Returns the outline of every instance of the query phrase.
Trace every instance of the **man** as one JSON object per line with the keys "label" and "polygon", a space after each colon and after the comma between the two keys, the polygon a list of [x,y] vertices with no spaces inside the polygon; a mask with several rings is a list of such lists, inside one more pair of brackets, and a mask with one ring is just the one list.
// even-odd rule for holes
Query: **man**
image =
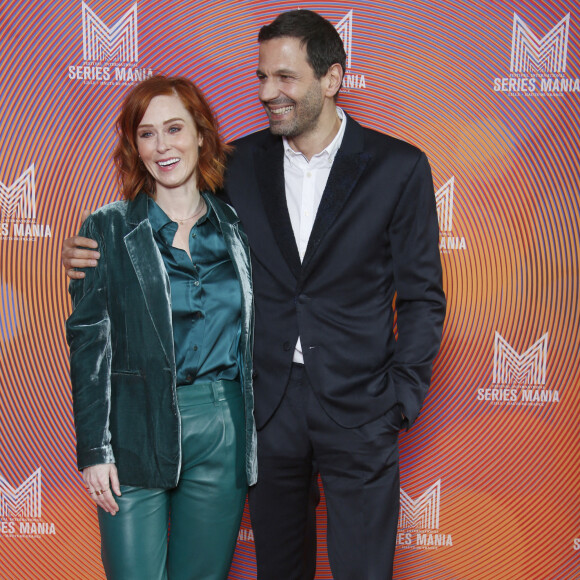
{"label": "man", "polygon": [[[259,482],[249,494],[260,580],[293,580],[313,577],[310,527],[312,466],[316,465],[324,485],[328,513],[328,554],[335,580],[384,580],[392,577],[399,500],[398,431],[415,422],[430,383],[432,362],[438,350],[445,309],[438,244],[438,227],[431,175],[425,155],[411,145],[362,127],[335,105],[347,60],[342,43],[332,24],[312,11],[298,10],[281,14],[269,25],[262,28],[259,35],[259,95],[271,126],[236,142],[227,177],[226,194],[242,220],[251,245],[256,307],[255,375],[254,384],[258,445]],[[87,250],[71,250],[73,245],[88,245],[88,241],[72,237],[64,253],[65,267],[86,267]],[[392,303],[396,291],[398,340],[394,337]]]}

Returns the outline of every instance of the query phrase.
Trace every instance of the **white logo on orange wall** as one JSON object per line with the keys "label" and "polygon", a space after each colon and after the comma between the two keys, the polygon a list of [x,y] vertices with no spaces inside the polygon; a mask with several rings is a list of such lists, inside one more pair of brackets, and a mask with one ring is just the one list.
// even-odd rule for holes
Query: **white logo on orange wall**
{"label": "white logo on orange wall", "polygon": [[435,193],[440,233],[441,232],[447,233],[452,231],[453,209],[455,179],[453,176]]}
{"label": "white logo on orange wall", "polygon": [[126,12],[110,29],[86,3],[82,1],[83,45],[83,57],[85,61],[103,61],[138,62],[138,57],[137,2],[130,8]]}
{"label": "white logo on orange wall", "polygon": [[56,535],[55,523],[42,522],[42,472],[40,467],[18,486],[12,486],[4,477],[0,476],[0,526],[1,536],[14,537],[36,537],[46,535]]}
{"label": "white logo on orange wall", "polygon": [[398,524],[400,529],[412,528],[429,529],[439,530],[440,494],[441,480],[438,480],[417,499],[413,500],[401,487],[400,496],[401,504]]}
{"label": "white logo on orange wall", "polygon": [[254,537],[253,530],[251,527],[249,528],[241,526],[239,531],[238,534],[238,543],[243,542],[254,542]]}
{"label": "white logo on orange wall", "polygon": [[42,514],[42,496],[41,467],[34,472],[21,485],[15,488],[10,485],[7,480],[0,476],[0,516],[2,519],[9,518],[27,518],[40,519]]}
{"label": "white logo on orange wall", "polygon": [[36,223],[37,210],[35,166],[31,164],[20,176],[8,186],[0,180],[0,240],[16,240],[33,241],[39,238],[52,237],[50,225]]}
{"label": "white logo on orange wall", "polygon": [[490,402],[495,405],[503,405],[542,406],[549,403],[559,403],[560,399],[559,390],[547,387],[548,333],[543,335],[524,351],[520,353],[510,345],[500,333],[496,332],[494,340],[494,353],[492,383],[490,387],[477,389],[477,401]]}
{"label": "white logo on orange wall", "polygon": [[153,76],[153,70],[149,68],[141,68],[137,66],[139,55],[138,44],[138,3],[136,2],[109,28],[86,2],[82,2],[81,6],[82,16],[83,60],[82,64],[71,65],[67,67],[67,77],[73,81],[80,81],[86,85],[129,85]]}
{"label": "white logo on orange wall", "polygon": [[439,245],[441,253],[448,253],[453,250],[466,250],[466,242],[465,238],[461,236],[453,235],[453,211],[455,191],[455,178],[453,175],[447,182],[438,189],[435,193],[436,204],[440,235],[439,240]]}
{"label": "white logo on orange wall", "polygon": [[520,354],[496,331],[494,343],[494,357],[493,384],[531,385],[546,385],[546,368],[548,336],[547,332],[524,352]]}
{"label": "white logo on orange wall", "polygon": [[343,42],[347,58],[346,63],[347,70],[351,68],[352,58],[352,32],[353,10],[350,10],[335,27]]}
{"label": "white logo on orange wall", "polygon": [[366,89],[366,79],[364,74],[356,74],[352,69],[353,24],[354,18],[354,12],[352,9],[334,26],[342,39],[346,55],[346,70],[344,75],[342,89],[347,92],[351,89]]}
{"label": "white logo on orange wall", "polygon": [[519,73],[526,72],[562,73],[566,71],[566,66],[570,19],[569,13],[548,32],[544,37],[540,38],[533,32],[520,16],[514,13],[513,26],[510,71]]}
{"label": "white logo on orange wall", "polygon": [[441,533],[440,527],[441,478],[434,483],[422,494],[415,500],[401,488],[400,493],[400,505],[397,540],[398,547],[405,549],[436,549],[442,547],[453,546],[452,534]]}
{"label": "white logo on orange wall", "polygon": [[0,214],[3,221],[10,218],[29,219],[36,219],[36,190],[34,164],[31,164],[9,187],[0,181]]}
{"label": "white logo on orange wall", "polygon": [[567,93],[580,93],[580,78],[566,75],[571,23],[573,18],[570,13],[566,14],[547,31],[543,37],[536,33],[520,15],[514,13],[512,24],[512,38],[510,60],[510,77],[496,77],[493,82],[493,90],[499,93],[506,93],[512,96],[560,96]]}

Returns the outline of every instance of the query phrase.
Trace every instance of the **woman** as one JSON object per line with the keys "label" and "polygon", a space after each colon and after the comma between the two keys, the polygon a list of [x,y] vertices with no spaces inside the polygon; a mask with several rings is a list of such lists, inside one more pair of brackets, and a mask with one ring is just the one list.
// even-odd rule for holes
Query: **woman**
{"label": "woman", "polygon": [[253,417],[252,369],[251,360],[253,313],[248,244],[234,210],[210,194],[222,185],[226,149],[219,137],[211,110],[196,87],[187,79],[156,76],[137,85],[128,92],[117,121],[118,141],[114,155],[123,200],[96,210],[84,223],[80,234],[98,240],[102,258],[96,268],[86,269],[86,276],[69,284],[75,310],[67,321],[67,337],[70,347],[78,464],[88,492],[97,504],[103,562],[108,579],[226,579],[240,524],[248,484],[256,483],[256,438]]}

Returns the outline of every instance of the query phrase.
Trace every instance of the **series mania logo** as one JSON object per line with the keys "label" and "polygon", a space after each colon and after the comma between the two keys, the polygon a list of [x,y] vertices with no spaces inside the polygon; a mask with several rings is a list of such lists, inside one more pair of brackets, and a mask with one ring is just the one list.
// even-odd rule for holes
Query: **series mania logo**
{"label": "series mania logo", "polygon": [[38,224],[36,220],[36,188],[34,163],[9,186],[0,181],[0,240],[15,240],[34,241],[39,238],[52,237],[51,229],[48,224]]}
{"label": "series mania logo", "polygon": [[440,514],[441,478],[432,485],[418,498],[414,501],[401,487],[400,494],[400,507],[397,538],[397,548],[422,550],[453,546],[452,534],[447,534],[440,531]]}
{"label": "series mania logo", "polygon": [[82,2],[83,59],[84,65],[68,66],[68,76],[70,80],[76,80],[86,84],[127,85],[143,80],[154,75],[152,69],[138,68],[138,34],[137,3],[133,4],[118,21],[110,27],[105,24],[86,2]]}
{"label": "series mania logo", "polygon": [[254,542],[254,538],[253,529],[250,527],[245,527],[241,526],[238,535],[237,543],[243,542]]}
{"label": "series mania logo", "polygon": [[364,74],[357,74],[352,71],[352,38],[353,16],[353,10],[350,10],[340,21],[335,27],[343,42],[346,54],[346,69],[343,80],[342,89],[347,92],[351,89],[361,89],[366,88],[366,82]]}
{"label": "series mania logo", "polygon": [[55,523],[42,522],[42,480],[41,467],[31,474],[19,487],[12,487],[7,480],[0,476],[0,521],[1,537],[37,537],[45,535],[56,535]]}
{"label": "series mania logo", "polygon": [[452,176],[435,194],[440,235],[439,240],[439,248],[442,253],[448,253],[454,250],[466,250],[466,242],[464,237],[457,236],[453,234],[453,213],[455,182],[455,178]]}
{"label": "series mania logo", "polygon": [[494,355],[492,388],[481,388],[477,390],[477,400],[490,402],[496,405],[528,405],[542,406],[549,403],[558,403],[560,399],[558,390],[546,389],[546,377],[548,333],[542,336],[524,352],[520,354],[496,331],[494,342]]}
{"label": "series mania logo", "polygon": [[527,95],[558,96],[567,93],[580,93],[580,79],[571,77],[566,74],[568,45],[570,25],[570,12],[557,23],[542,37],[537,36],[523,19],[514,13],[509,77],[495,78],[493,86],[494,90],[512,95]]}

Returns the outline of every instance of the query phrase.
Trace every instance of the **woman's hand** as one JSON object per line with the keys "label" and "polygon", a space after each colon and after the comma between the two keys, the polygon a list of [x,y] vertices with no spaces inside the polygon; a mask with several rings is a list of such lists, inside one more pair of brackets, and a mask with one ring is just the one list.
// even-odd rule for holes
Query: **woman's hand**
{"label": "woman's hand", "polygon": [[85,487],[90,495],[97,505],[110,514],[115,515],[119,509],[118,505],[114,499],[113,492],[118,496],[121,496],[120,486],[118,478],[116,466],[112,464],[99,464],[85,468],[82,472],[82,476],[85,483]]}

